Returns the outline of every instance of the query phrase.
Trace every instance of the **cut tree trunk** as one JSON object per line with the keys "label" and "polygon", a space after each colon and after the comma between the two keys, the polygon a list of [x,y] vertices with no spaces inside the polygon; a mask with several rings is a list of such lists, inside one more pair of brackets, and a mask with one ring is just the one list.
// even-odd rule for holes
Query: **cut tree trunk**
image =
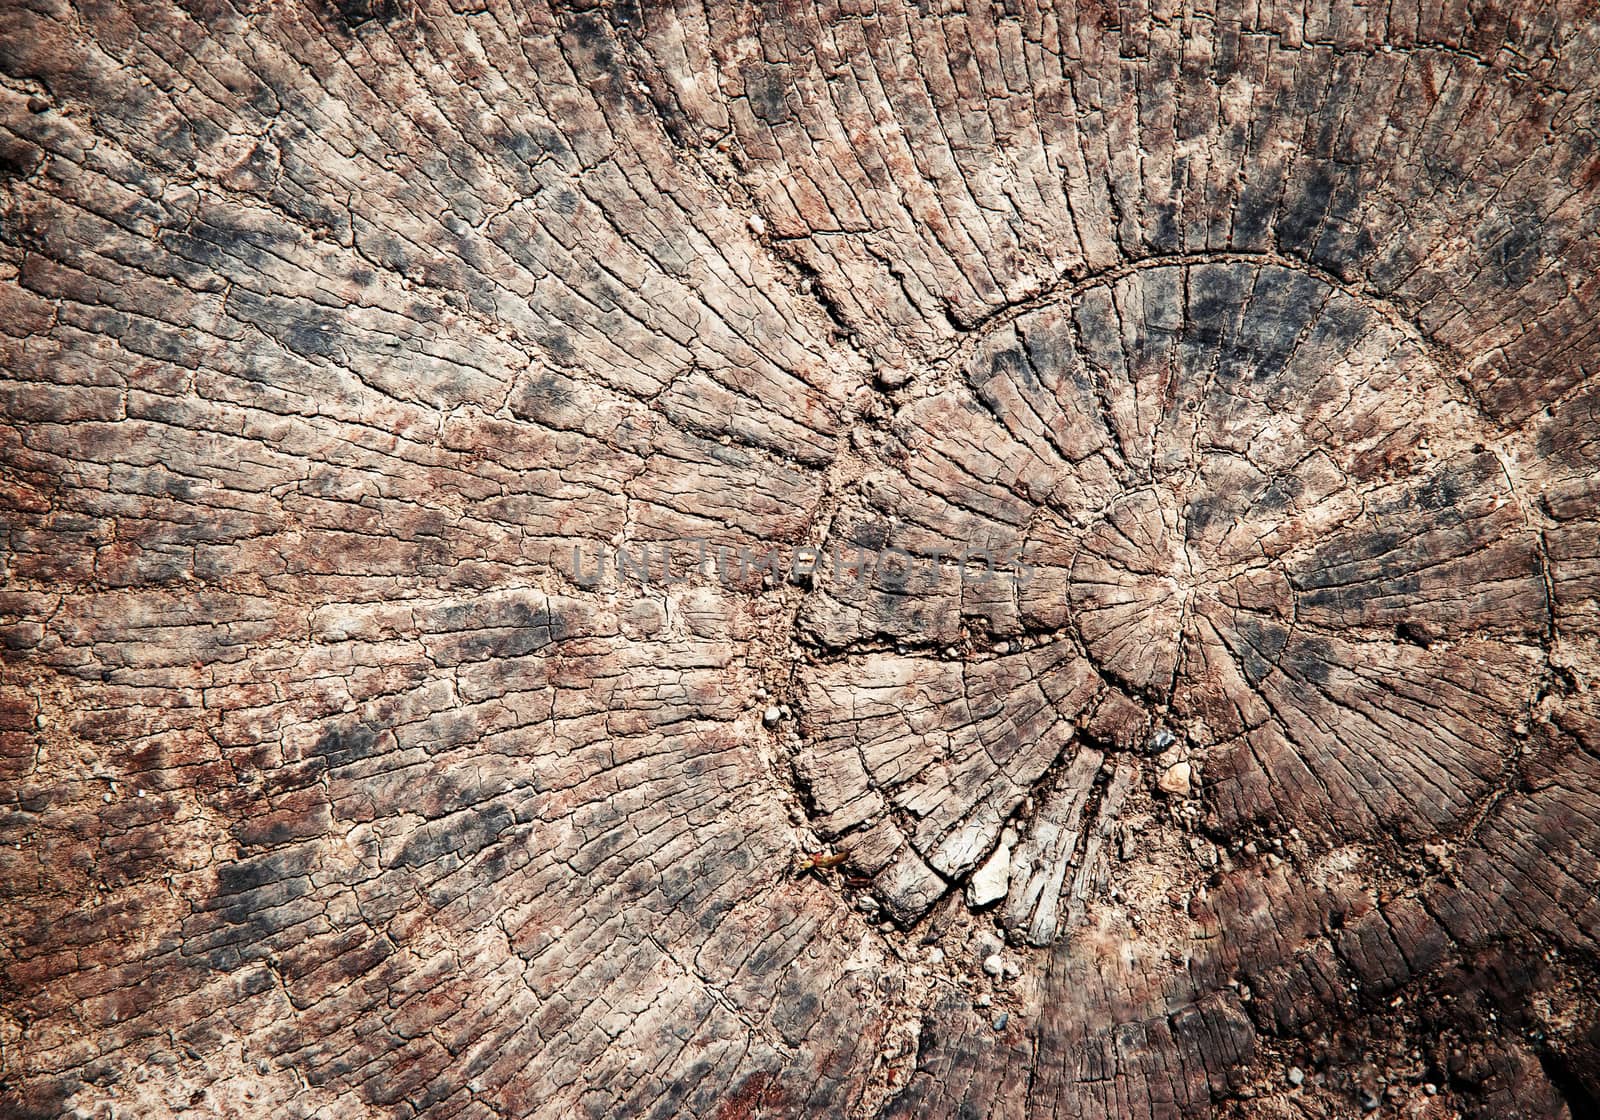
{"label": "cut tree trunk", "polygon": [[1181,5],[619,3],[600,7],[398,0],[6,0],[0,7],[0,491],[5,517],[0,615],[0,1112],[7,1116],[648,1117],[1597,1117],[1600,1111],[1600,26],[1592,3]]}

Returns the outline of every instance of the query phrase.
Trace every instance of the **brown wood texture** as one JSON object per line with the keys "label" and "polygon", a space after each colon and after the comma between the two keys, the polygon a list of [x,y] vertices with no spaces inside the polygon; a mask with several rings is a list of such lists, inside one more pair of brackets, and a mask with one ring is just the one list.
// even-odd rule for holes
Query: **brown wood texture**
{"label": "brown wood texture", "polygon": [[0,0],[0,1116],[269,1117],[1473,1118],[1600,1117],[1600,25],[1592,3],[917,3],[544,5],[525,0]]}

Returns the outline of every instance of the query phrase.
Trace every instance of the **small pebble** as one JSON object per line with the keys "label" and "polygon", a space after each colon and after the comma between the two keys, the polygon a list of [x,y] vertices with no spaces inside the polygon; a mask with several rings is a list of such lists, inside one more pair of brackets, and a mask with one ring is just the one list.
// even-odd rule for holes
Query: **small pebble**
{"label": "small pebble", "polygon": [[903,368],[884,366],[878,368],[875,373],[875,381],[880,388],[888,390],[896,389],[906,384],[910,379],[910,372]]}
{"label": "small pebble", "polygon": [[994,1030],[998,1032],[1004,1030],[1009,1020],[1009,1013],[1002,1012],[999,1016],[996,1017],[993,1023]]}
{"label": "small pebble", "polygon": [[776,706],[768,706],[763,714],[763,723],[768,727],[775,727],[781,718],[781,710]]}
{"label": "small pebble", "polygon": [[1157,728],[1148,742],[1148,748],[1152,751],[1161,752],[1172,745],[1175,739],[1172,733],[1164,728]]}
{"label": "small pebble", "polygon": [[1436,1095],[1438,1090],[1436,1085],[1432,1083],[1428,1083],[1423,1085],[1423,1091],[1425,1095],[1432,1096]]}
{"label": "small pebble", "polygon": [[927,957],[929,963],[936,964],[942,963],[945,959],[945,954],[942,948],[935,946],[929,950]]}
{"label": "small pebble", "polygon": [[1300,1067],[1296,1066],[1290,1068],[1287,1072],[1287,1079],[1290,1085],[1298,1087],[1304,1083],[1305,1077],[1304,1071]]}
{"label": "small pebble", "polygon": [[1006,961],[1003,966],[1003,973],[1009,979],[1016,979],[1020,974],[1020,966],[1012,961]]}
{"label": "small pebble", "polygon": [[985,973],[992,977],[999,977],[1004,972],[1005,963],[1002,957],[996,952],[983,959],[982,966]]}
{"label": "small pebble", "polygon": [[1173,796],[1186,797],[1192,792],[1191,776],[1192,769],[1189,763],[1180,761],[1167,768],[1158,781],[1158,785],[1161,790]]}
{"label": "small pebble", "polygon": [[989,994],[984,993],[977,996],[974,1002],[976,1007],[987,1007],[991,1005],[992,999]]}

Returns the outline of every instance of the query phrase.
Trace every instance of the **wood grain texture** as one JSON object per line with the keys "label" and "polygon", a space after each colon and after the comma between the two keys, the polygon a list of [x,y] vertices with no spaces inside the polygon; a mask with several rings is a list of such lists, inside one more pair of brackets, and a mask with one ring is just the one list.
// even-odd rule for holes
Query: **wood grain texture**
{"label": "wood grain texture", "polygon": [[0,10],[0,1114],[22,1117],[450,1117],[1553,1118],[1600,1116],[1600,21],[1592,3],[1414,4],[654,3],[542,5],[535,0],[10,0]]}

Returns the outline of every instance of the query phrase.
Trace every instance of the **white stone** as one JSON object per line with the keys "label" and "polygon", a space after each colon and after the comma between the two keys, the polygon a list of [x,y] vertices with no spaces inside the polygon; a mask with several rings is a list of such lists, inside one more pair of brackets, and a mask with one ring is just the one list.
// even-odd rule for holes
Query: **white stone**
{"label": "white stone", "polygon": [[1185,797],[1191,793],[1192,787],[1191,778],[1192,770],[1189,763],[1180,761],[1168,767],[1163,773],[1158,781],[1159,788],[1170,795]]}

